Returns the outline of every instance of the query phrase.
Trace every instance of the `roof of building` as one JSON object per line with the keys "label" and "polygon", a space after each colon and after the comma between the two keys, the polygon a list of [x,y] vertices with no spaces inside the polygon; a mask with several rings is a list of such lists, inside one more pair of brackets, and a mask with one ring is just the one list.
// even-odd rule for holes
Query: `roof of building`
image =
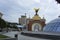
{"label": "roof of building", "polygon": [[40,17],[39,17],[38,13],[36,16],[36,13],[32,19],[35,20],[40,20],[42,18]]}
{"label": "roof of building", "polygon": [[18,27],[23,27],[25,26],[19,25],[15,25]]}
{"label": "roof of building", "polygon": [[48,23],[44,28],[43,31],[52,32],[60,32],[60,17],[58,18],[57,18]]}
{"label": "roof of building", "polygon": [[21,17],[27,17],[23,15],[22,15]]}

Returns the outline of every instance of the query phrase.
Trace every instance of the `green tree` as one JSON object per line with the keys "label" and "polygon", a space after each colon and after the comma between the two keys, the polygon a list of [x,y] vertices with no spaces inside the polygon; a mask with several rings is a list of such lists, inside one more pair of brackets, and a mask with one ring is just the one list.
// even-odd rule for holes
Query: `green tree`
{"label": "green tree", "polygon": [[0,28],[1,30],[6,27],[6,23],[1,17],[0,19]]}

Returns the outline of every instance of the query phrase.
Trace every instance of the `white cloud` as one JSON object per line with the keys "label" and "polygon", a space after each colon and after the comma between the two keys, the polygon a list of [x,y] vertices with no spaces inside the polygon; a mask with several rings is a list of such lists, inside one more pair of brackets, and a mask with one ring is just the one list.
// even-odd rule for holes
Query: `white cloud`
{"label": "white cloud", "polygon": [[40,0],[33,0],[35,1],[33,2],[40,3]]}
{"label": "white cloud", "polygon": [[[59,6],[55,0],[7,0],[9,1],[5,0],[0,0],[0,9],[4,14],[5,12],[4,19],[7,18],[5,19],[9,21],[13,22],[11,21],[18,22],[18,18],[22,15],[24,15],[24,13],[27,13],[28,18],[30,13],[31,17],[33,17],[35,13],[33,9],[33,8],[38,7],[36,8],[40,8],[39,13],[39,14],[42,18],[42,14],[43,16],[44,14],[47,21],[48,22],[58,17],[56,16],[59,16],[60,12],[60,4]],[[9,15],[8,16],[8,17],[5,16]],[[7,12],[7,10],[8,10],[8,11]],[[19,14],[19,15],[18,16],[18,14]],[[53,17],[55,18],[52,18]]]}

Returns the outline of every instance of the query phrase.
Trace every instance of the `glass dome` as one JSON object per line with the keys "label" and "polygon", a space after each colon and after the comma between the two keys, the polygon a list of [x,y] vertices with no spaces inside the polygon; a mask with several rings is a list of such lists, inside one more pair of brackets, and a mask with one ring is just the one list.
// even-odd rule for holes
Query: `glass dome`
{"label": "glass dome", "polygon": [[50,32],[60,32],[60,17],[58,18],[54,20],[53,20],[47,24],[46,25],[43,29],[43,31]]}

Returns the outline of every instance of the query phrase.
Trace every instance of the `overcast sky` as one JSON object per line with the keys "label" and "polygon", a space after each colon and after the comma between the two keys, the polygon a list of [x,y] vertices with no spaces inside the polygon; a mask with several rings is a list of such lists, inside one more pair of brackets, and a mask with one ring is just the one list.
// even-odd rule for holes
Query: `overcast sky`
{"label": "overcast sky", "polygon": [[40,8],[39,12],[38,13],[41,18],[43,17],[43,14],[45,18],[47,23],[56,18],[60,15],[60,4],[56,4],[58,3],[54,0],[0,0],[0,13],[1,11],[4,15],[3,14],[3,19],[10,22],[18,22],[18,18],[22,16],[20,15],[25,15],[25,13],[27,13],[27,17],[29,17],[29,14],[31,18],[34,16],[35,12],[34,13],[34,8]]}

